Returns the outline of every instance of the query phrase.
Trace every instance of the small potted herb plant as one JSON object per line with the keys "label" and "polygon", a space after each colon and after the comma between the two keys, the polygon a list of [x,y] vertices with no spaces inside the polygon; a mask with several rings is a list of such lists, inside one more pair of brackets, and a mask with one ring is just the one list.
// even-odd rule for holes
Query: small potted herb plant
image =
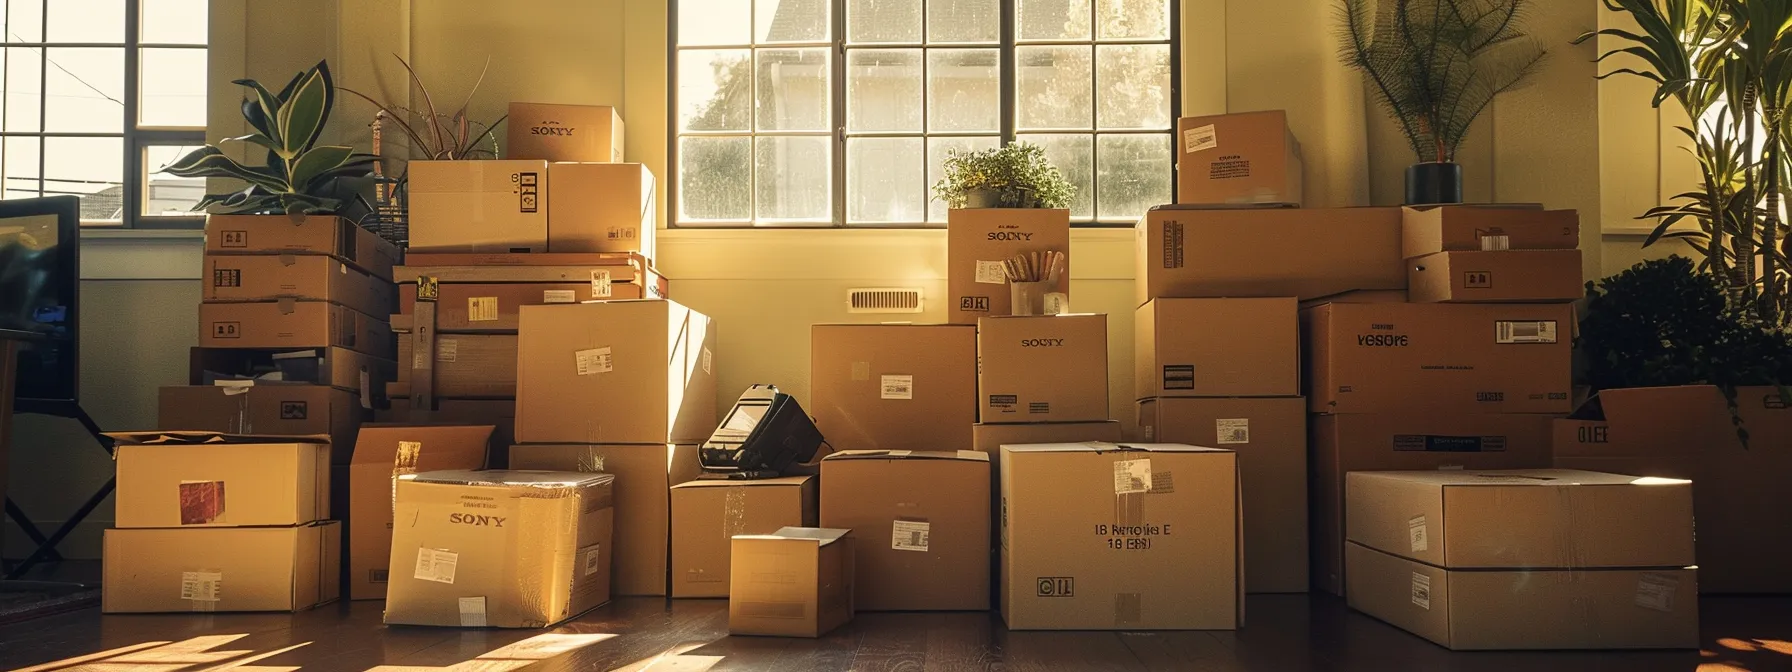
{"label": "small potted herb plant", "polygon": [[[949,322],[974,324],[979,317],[1015,313],[1013,282],[1050,280],[1050,286],[1033,287],[1028,296],[1050,297],[1050,303],[1059,309],[1069,304],[1069,204],[1075,188],[1046,157],[1041,146],[1016,141],[1002,147],[965,153],[952,152],[944,162],[944,177],[934,187],[935,196],[948,204],[948,260]],[[1019,258],[1053,259],[1052,268],[1016,277],[1007,262]]]}
{"label": "small potted herb plant", "polygon": [[1068,207],[1075,189],[1046,158],[1042,147],[1027,142],[1014,142],[1002,147],[970,152],[951,151],[944,163],[944,177],[933,187],[936,197],[955,209],[972,208],[1029,208],[1062,209]]}

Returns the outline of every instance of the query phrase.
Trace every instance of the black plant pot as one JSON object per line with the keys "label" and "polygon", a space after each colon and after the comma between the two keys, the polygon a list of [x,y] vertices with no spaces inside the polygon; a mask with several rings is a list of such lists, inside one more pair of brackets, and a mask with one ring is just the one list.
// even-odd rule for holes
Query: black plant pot
{"label": "black plant pot", "polygon": [[1454,204],[1463,202],[1462,190],[1463,172],[1460,164],[1449,162],[1426,162],[1412,165],[1407,168],[1405,175],[1405,205],[1414,205]]}

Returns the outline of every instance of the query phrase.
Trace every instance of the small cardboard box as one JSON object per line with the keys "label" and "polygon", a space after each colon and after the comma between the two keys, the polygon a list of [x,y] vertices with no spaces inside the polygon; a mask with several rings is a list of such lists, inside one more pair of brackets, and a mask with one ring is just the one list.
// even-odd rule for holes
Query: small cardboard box
{"label": "small cardboard box", "polygon": [[511,159],[538,159],[547,161],[622,162],[624,155],[624,123],[613,107],[605,106],[512,102],[508,108],[505,156]]}
{"label": "small cardboard box", "polygon": [[972,447],[971,426],[977,419],[977,329],[971,325],[813,325],[811,332],[810,396],[808,406],[818,427],[834,450],[960,450]]}
{"label": "small cardboard box", "polygon": [[203,299],[207,301],[263,301],[283,299],[326,301],[343,305],[369,315],[387,315],[396,307],[396,289],[390,280],[376,278],[333,257],[317,255],[282,254],[273,255],[214,254],[204,257],[210,279],[204,284]]}
{"label": "small cardboard box", "polygon": [[335,347],[293,350],[278,348],[194,347],[189,349],[189,385],[213,385],[220,381],[235,381],[255,379],[270,379],[289,384],[301,383],[327,386],[357,394],[365,407],[371,406],[385,383],[395,379],[397,366],[390,357],[377,357],[345,348]]}
{"label": "small cardboard box", "polygon": [[[509,447],[514,444],[515,403],[513,399],[437,399],[437,409],[430,416],[431,422],[462,425],[493,425],[486,466],[490,468],[507,468]],[[416,412],[409,405],[409,399],[395,398],[390,408],[375,411],[375,421],[382,424],[424,424],[411,421]]]}
{"label": "small cardboard box", "polygon": [[349,499],[349,593],[351,599],[382,599],[386,596],[393,535],[393,496],[396,479],[400,476],[426,471],[478,469],[485,465],[493,428],[487,425],[389,426],[367,425],[360,430],[350,468]]}
{"label": "small cardboard box", "polygon": [[394,531],[390,565],[400,568],[389,584],[383,621],[388,624],[515,628],[542,628],[571,618],[609,601],[613,522],[612,489],[614,475],[527,471],[439,471],[401,476],[396,481],[394,520],[402,521]]}
{"label": "small cardboard box", "polygon": [[1081,444],[1004,445],[1001,458],[1002,546],[1001,610],[1008,628],[1015,630],[1231,630],[1243,625],[1240,525],[1236,455],[1230,451],[1170,444]]}
{"label": "small cardboard box", "polygon": [[[515,333],[519,326],[520,306],[575,303],[594,300],[620,300],[650,298],[663,298],[662,294],[634,283],[613,283],[605,285],[603,290],[589,282],[521,282],[517,283],[439,284],[436,305],[436,328],[442,332],[484,332]],[[405,291],[399,298],[399,313],[407,318],[415,312],[415,285],[408,283],[399,286]],[[394,320],[394,328],[400,328],[399,320]]]}
{"label": "small cardboard box", "polygon": [[388,359],[393,358],[395,345],[389,325],[384,319],[367,315],[341,305],[319,301],[278,300],[269,302],[203,303],[199,306],[200,330],[199,346],[225,348],[273,348],[292,349],[341,347]]}
{"label": "small cardboard box", "polygon": [[517,404],[517,440],[522,443],[659,443],[700,444],[716,429],[715,325],[710,318],[670,300],[639,300],[522,307],[520,314]]}
{"label": "small cardboard box", "polygon": [[693,480],[671,487],[672,524],[672,596],[676,598],[728,597],[730,588],[731,537],[738,535],[771,534],[784,527],[813,527],[817,520],[817,489],[815,476],[796,476],[759,480]]}
{"label": "small cardboard box", "polygon": [[[1291,209],[1287,208],[1217,208],[1193,206],[1158,206],[1145,213],[1137,226],[1136,306],[1154,298],[1221,297],[1295,297],[1301,301],[1359,290],[1405,290],[1408,284],[1402,254],[1400,208]],[[1274,263],[1265,263],[1266,254],[1274,257]]]}
{"label": "small cardboard box", "polygon": [[206,223],[206,254],[309,254],[334,256],[376,277],[389,280],[401,254],[395,245],[345,219],[332,216],[240,215],[209,214]]}
{"label": "small cardboard box", "polygon": [[299,384],[255,384],[251,380],[241,385],[166,386],[159,388],[157,427],[169,431],[198,431],[234,434],[290,435],[328,435],[331,444],[330,461],[334,464],[348,464],[358,426],[368,417],[369,412],[361,406],[355,394],[327,386]]}
{"label": "small cardboard box", "polygon": [[700,470],[695,445],[601,445],[567,444],[563,445],[517,445],[510,448],[510,468],[515,469],[608,473],[616,476],[614,496],[622,515],[617,518],[614,535],[616,543],[612,585],[615,595],[667,596],[671,518],[670,487],[694,479]]}
{"label": "small cardboard box", "polygon": [[1545,210],[1539,207],[1465,205],[1416,208],[1407,206],[1402,214],[1404,236],[1403,255],[1409,259],[1446,251],[1519,250],[1570,250],[1579,247],[1579,215],[1574,210]]}
{"label": "small cardboard box", "polygon": [[1154,299],[1137,308],[1134,322],[1135,398],[1176,397],[1289,396],[1299,395],[1299,323],[1297,303],[1293,298],[1248,298],[1244,299]]}
{"label": "small cardboard box", "polygon": [[838,529],[785,527],[771,534],[734,536],[731,541],[734,559],[729,600],[729,634],[807,637],[818,637],[851,620],[855,610],[855,549],[850,530]]}
{"label": "small cardboard box", "polygon": [[655,258],[656,183],[653,174],[645,165],[637,163],[550,163],[549,168],[549,183],[555,191],[552,198],[555,207],[549,212],[548,251],[558,253],[604,252],[637,252],[650,259]]}
{"label": "small cardboard box", "polygon": [[1306,407],[1302,397],[1277,398],[1164,398],[1141,401],[1138,407],[1140,432],[1146,441],[1201,445],[1236,451],[1240,476],[1242,505],[1246,513],[1243,532],[1245,590],[1249,593],[1305,593],[1309,589],[1308,481]]}
{"label": "small cardboard box", "polygon": [[420,361],[410,334],[401,334],[398,340],[397,359],[410,365],[400,369],[397,384],[404,394],[391,396],[409,396],[409,375],[412,367],[434,368],[434,393],[440,397],[473,398],[513,398],[517,395],[518,336],[502,334],[442,334],[438,333],[435,337],[435,355],[432,361]]}
{"label": "small cardboard box", "polygon": [[1570,303],[1586,295],[1582,280],[1581,254],[1578,249],[1558,250],[1471,251],[1442,252],[1409,260],[1409,296],[1412,303]]}
{"label": "small cardboard box", "polygon": [[979,320],[978,333],[979,390],[978,409],[982,423],[1043,422],[1081,422],[1109,420],[1107,316],[1102,313],[1027,317],[992,317]]}
{"label": "small cardboard box", "polygon": [[340,591],[341,525],[334,521],[322,521],[305,525],[284,527],[109,529],[104,532],[102,613],[298,611],[337,600]]}
{"label": "small cardboard box", "polygon": [[1177,204],[1301,204],[1303,200],[1303,163],[1301,147],[1288,127],[1285,111],[1271,110],[1179,119],[1176,132],[1178,169]]}
{"label": "small cardboard box", "polygon": [[169,528],[193,526],[243,527],[300,525],[330,518],[330,447],[328,435],[300,436],[235,435],[212,432],[128,432],[106,434],[114,440],[117,481],[115,525],[120,528]]}
{"label": "small cardboard box", "polygon": [[990,514],[982,505],[989,499],[990,483],[989,457],[980,451],[849,451],[832,453],[821,461],[821,527],[853,530],[856,538],[856,606],[861,611],[988,611],[990,590]]}
{"label": "small cardboard box", "polygon": [[975,324],[980,317],[1009,315],[1012,311],[1011,289],[1007,283],[1004,262],[1017,255],[1035,252],[1055,251],[1065,253],[1066,270],[1058,289],[1068,299],[1070,288],[1068,273],[1070,258],[1069,211],[1048,209],[953,209],[948,211],[947,252],[947,322],[959,324]]}
{"label": "small cardboard box", "polygon": [[410,249],[422,252],[547,252],[549,211],[548,166],[544,160],[459,160],[455,161],[411,161],[408,168]]}

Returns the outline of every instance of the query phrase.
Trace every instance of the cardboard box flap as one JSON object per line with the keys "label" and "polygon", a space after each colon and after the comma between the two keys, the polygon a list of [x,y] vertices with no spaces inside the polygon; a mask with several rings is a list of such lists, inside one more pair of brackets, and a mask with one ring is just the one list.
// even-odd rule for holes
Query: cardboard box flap
{"label": "cardboard box flap", "polygon": [[1299,207],[1296,203],[1186,203],[1184,204],[1165,204],[1151,207],[1148,211],[1228,210],[1295,209]]}
{"label": "cardboard box flap", "polygon": [[791,540],[795,541],[810,540],[818,542],[817,546],[827,546],[836,542],[848,535],[851,530],[843,529],[794,527],[785,526],[771,534],[755,535],[734,535],[734,539]]}
{"label": "cardboard box flap", "polygon": [[1445,487],[1569,487],[1583,486],[1688,484],[1687,480],[1650,477],[1642,477],[1569,469],[1517,469],[1494,471],[1447,470],[1395,472],[1364,472],[1363,478],[1385,479]]}
{"label": "cardboard box flap", "polygon": [[1663,412],[1672,409],[1671,415],[1678,417],[1690,417],[1697,413],[1722,413],[1727,417],[1726,403],[1719,389],[1711,385],[1689,385],[1685,386],[1609,389],[1597,392],[1568,416],[1570,420],[1605,421],[1620,424],[1640,423],[1653,424],[1663,417]]}
{"label": "cardboard box flap", "polygon": [[499,486],[503,487],[516,486],[550,489],[568,489],[612,483],[616,477],[611,474],[529,470],[443,470],[401,476],[401,478],[422,483]]}
{"label": "cardboard box flap", "polygon": [[980,462],[989,462],[988,454],[978,451],[970,450],[948,451],[877,450],[851,450],[835,452],[825,457],[823,461],[838,460],[857,460],[880,459],[892,460],[901,459],[913,459],[956,460]]}
{"label": "cardboard box flap", "polygon": [[203,444],[236,444],[253,445],[257,444],[330,443],[330,436],[321,434],[309,435],[251,435],[204,431],[138,431],[134,432],[108,432],[103,434],[121,445],[180,445]]}
{"label": "cardboard box flap", "polygon": [[1177,444],[1125,443],[1085,442],[1079,443],[1003,445],[1003,449],[1015,452],[1091,452],[1095,453],[1140,451],[1144,452],[1183,453],[1226,453],[1231,451],[1220,449]]}
{"label": "cardboard box flap", "polygon": [[748,486],[766,487],[777,486],[794,486],[801,487],[815,476],[788,476],[769,479],[740,479],[700,478],[672,486],[676,488],[698,488]]}

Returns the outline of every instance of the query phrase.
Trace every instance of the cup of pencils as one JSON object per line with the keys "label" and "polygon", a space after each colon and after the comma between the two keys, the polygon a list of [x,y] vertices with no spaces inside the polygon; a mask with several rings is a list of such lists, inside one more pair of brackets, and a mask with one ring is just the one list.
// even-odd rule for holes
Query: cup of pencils
{"label": "cup of pencils", "polygon": [[1012,316],[1054,315],[1068,312],[1068,298],[1060,283],[1067,278],[1066,257],[1061,251],[1042,251],[1018,254],[1004,261],[1005,271],[1011,291]]}

